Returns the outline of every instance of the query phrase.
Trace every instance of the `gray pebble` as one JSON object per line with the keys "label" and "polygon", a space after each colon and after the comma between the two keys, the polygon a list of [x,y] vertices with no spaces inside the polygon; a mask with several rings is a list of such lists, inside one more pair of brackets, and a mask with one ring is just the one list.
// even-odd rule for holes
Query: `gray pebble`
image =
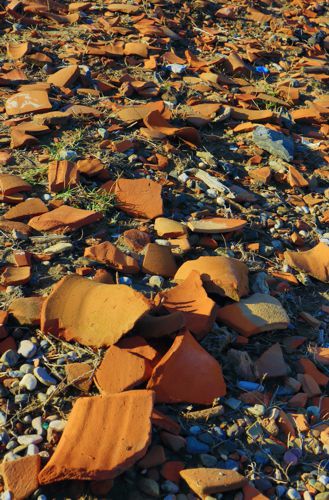
{"label": "gray pebble", "polygon": [[39,449],[35,444],[32,444],[28,445],[26,452],[26,455],[35,455],[39,453]]}
{"label": "gray pebble", "polygon": [[144,477],[142,477],[138,482],[138,488],[145,494],[156,498],[160,496],[160,491],[158,483],[152,479]]}
{"label": "gray pebble", "polygon": [[299,500],[301,499],[301,495],[300,494],[297,490],[293,488],[289,488],[287,491],[286,496],[291,500]]}
{"label": "gray pebble", "polygon": [[49,386],[57,384],[57,380],[48,373],[45,368],[41,367],[36,367],[33,372],[35,377],[43,384],[47,386]]}
{"label": "gray pebble", "polygon": [[19,444],[25,445],[27,446],[31,444],[40,444],[38,443],[42,442],[43,438],[41,435],[35,434],[29,434],[31,435],[26,435],[18,436],[17,440]]}
{"label": "gray pebble", "polygon": [[17,363],[19,358],[18,354],[13,350],[10,349],[3,353],[3,354],[1,357],[1,361],[6,365],[10,367],[14,367]]}
{"label": "gray pebble", "polygon": [[38,433],[36,434],[42,435],[44,432],[44,430],[42,426],[42,420],[41,416],[38,416],[33,419],[31,423],[32,428]]}
{"label": "gray pebble", "polygon": [[175,494],[179,492],[179,488],[178,485],[173,482],[169,480],[167,480],[162,483],[161,488],[165,493],[168,493]]}
{"label": "gray pebble", "polygon": [[37,385],[37,381],[36,377],[32,374],[31,373],[27,373],[21,380],[19,384],[21,388],[22,387],[25,388],[29,391],[34,391]]}
{"label": "gray pebble", "polygon": [[37,346],[29,340],[24,340],[20,342],[18,352],[22,357],[27,358],[31,358],[35,355],[37,350]]}

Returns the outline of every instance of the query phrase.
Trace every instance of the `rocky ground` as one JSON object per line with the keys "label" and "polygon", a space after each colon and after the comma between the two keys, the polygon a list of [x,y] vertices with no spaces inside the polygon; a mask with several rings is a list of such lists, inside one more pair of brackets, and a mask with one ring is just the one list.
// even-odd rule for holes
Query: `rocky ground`
{"label": "rocky ground", "polygon": [[1,58],[0,79],[2,121],[0,131],[0,413],[1,495],[2,500],[83,498],[193,500],[329,499],[329,338],[329,223],[328,81],[329,19],[327,2],[307,0],[168,1],[114,3],[109,1],[4,0],[0,2]]}

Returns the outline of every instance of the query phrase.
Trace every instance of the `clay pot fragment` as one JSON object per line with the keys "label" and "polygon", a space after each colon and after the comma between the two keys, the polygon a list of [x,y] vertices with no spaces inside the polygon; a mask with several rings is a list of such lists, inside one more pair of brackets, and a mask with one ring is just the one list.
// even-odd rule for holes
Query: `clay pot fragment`
{"label": "clay pot fragment", "polygon": [[230,491],[242,488],[247,481],[247,479],[234,470],[211,468],[197,468],[195,469],[187,469],[180,471],[180,475],[187,483],[193,492],[197,494],[201,499],[211,495],[228,491]]}
{"label": "clay pot fragment", "polygon": [[75,208],[65,205],[60,206],[60,207],[39,216],[34,217],[29,221],[28,225],[34,229],[39,231],[52,232],[62,234],[73,231],[87,225],[98,221],[102,218],[102,214],[94,211]]}
{"label": "clay pot fragment", "polygon": [[111,243],[106,241],[91,247],[86,248],[84,252],[84,256],[92,260],[105,264],[114,269],[126,273],[131,274],[135,274],[139,272],[139,266],[137,261],[132,257],[125,255],[121,250],[116,247]]}
{"label": "clay pot fragment", "polygon": [[145,253],[142,268],[144,272],[153,275],[159,275],[165,277],[173,277],[177,271],[177,267],[174,256],[171,252],[170,247],[159,245],[155,243],[150,243],[146,246]]}
{"label": "clay pot fragment", "polygon": [[27,218],[31,218],[48,212],[47,206],[43,203],[41,199],[37,198],[31,198],[27,200],[18,204],[10,209],[3,215],[6,220],[19,220],[17,221],[23,220]]}
{"label": "clay pot fragment", "polygon": [[68,341],[75,340],[83,344],[97,347],[110,346],[116,343],[120,338],[131,330],[138,319],[151,309],[151,303],[140,293],[125,285],[111,285],[95,282],[76,275],[70,275],[65,277],[56,284],[52,292],[43,305],[41,319],[41,330],[61,337]]}
{"label": "clay pot fragment", "polygon": [[176,337],[171,347],[156,366],[148,383],[147,388],[154,390],[156,394],[156,402],[173,403],[183,402],[207,405],[211,405],[216,398],[226,395],[226,387],[219,363],[206,351],[201,346],[187,330]]}
{"label": "clay pot fragment", "polygon": [[194,260],[186,261],[178,270],[174,278],[176,282],[180,283],[188,277],[191,271],[196,271],[200,274],[204,287],[207,292],[219,294],[237,300],[249,293],[248,272],[248,268],[244,263],[232,258],[221,256],[205,256]]}
{"label": "clay pot fragment", "polygon": [[79,74],[79,66],[75,65],[71,65],[61,69],[48,77],[47,82],[54,85],[58,87],[68,87],[78,78]]}
{"label": "clay pot fragment", "polygon": [[29,497],[31,495],[37,490],[39,486],[38,475],[40,470],[41,460],[40,456],[37,454],[35,455],[27,456],[11,461],[3,461],[1,465],[1,474],[3,478],[6,491],[9,491],[13,500],[22,500]]}
{"label": "clay pot fragment", "polygon": [[212,234],[221,233],[225,233],[240,230],[247,224],[247,221],[239,219],[229,219],[218,217],[212,218],[207,218],[199,220],[192,220],[187,223],[188,227],[192,232],[203,233],[214,233]]}
{"label": "clay pot fragment", "polygon": [[10,116],[28,113],[34,113],[51,110],[52,106],[49,101],[47,91],[43,90],[28,91],[15,94],[7,99],[5,106],[6,113]]}
{"label": "clay pot fragment", "polygon": [[309,250],[300,252],[296,252],[288,250],[284,254],[285,260],[288,265],[302,271],[323,282],[329,282],[329,246],[324,243],[317,243],[319,244]]}
{"label": "clay pot fragment", "polygon": [[57,193],[66,189],[69,187],[76,187],[79,181],[79,175],[76,163],[64,160],[59,161],[54,161],[49,164],[48,171],[48,181],[49,191],[52,193]]}
{"label": "clay pot fragment", "polygon": [[112,479],[121,474],[144,456],[151,440],[151,417],[153,406],[154,392],[143,390],[141,391],[130,391],[108,396],[99,396],[79,398],[75,403],[73,407],[61,438],[54,453],[47,464],[40,472],[39,477],[40,484],[46,484],[66,480],[94,480],[101,481]]}
{"label": "clay pot fragment", "polygon": [[152,219],[162,215],[163,211],[163,204],[161,196],[162,189],[160,184],[154,181],[147,179],[124,179],[120,178],[115,184],[114,192],[120,209],[128,214],[138,218]]}

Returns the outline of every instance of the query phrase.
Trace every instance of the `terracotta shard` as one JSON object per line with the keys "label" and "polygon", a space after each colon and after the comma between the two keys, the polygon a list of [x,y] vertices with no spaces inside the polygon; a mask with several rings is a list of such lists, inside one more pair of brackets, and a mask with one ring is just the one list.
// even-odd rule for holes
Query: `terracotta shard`
{"label": "terracotta shard", "polygon": [[0,230],[6,233],[11,233],[12,231],[16,231],[23,234],[28,236],[32,231],[32,229],[26,224],[20,222],[12,221],[0,220]]}
{"label": "terracotta shard", "polygon": [[97,158],[86,158],[88,159],[83,159],[78,161],[77,164],[77,168],[79,172],[90,177],[98,176],[103,179],[106,179],[108,176],[108,171],[105,165]]}
{"label": "terracotta shard", "polygon": [[0,197],[17,193],[31,191],[32,187],[31,185],[22,179],[18,176],[14,175],[1,173],[0,176]]}
{"label": "terracotta shard", "polygon": [[185,318],[186,326],[198,339],[203,338],[211,329],[216,318],[217,306],[214,301],[209,298],[203,287],[200,275],[197,271],[191,271],[188,277],[179,285],[175,287],[159,293],[157,297],[159,301],[169,312],[178,311],[182,312]]}
{"label": "terracotta shard", "polygon": [[288,265],[302,271],[323,282],[329,282],[329,246],[324,243],[320,243],[308,251],[296,252],[287,250],[284,254],[285,260]]}
{"label": "terracotta shard", "polygon": [[315,381],[321,386],[325,386],[327,385],[329,381],[329,377],[327,376],[319,370],[317,368],[313,362],[310,359],[306,358],[302,358],[298,360],[298,366],[302,373],[305,373],[312,376]]}
{"label": "terracotta shard", "polygon": [[29,221],[28,225],[38,231],[53,232],[62,234],[73,231],[87,225],[98,221],[102,218],[102,214],[94,211],[75,208],[65,205],[60,206],[60,207],[39,216],[34,217]]}
{"label": "terracotta shard", "polygon": [[181,476],[187,483],[193,492],[203,499],[208,496],[218,493],[240,489],[246,484],[247,479],[236,471],[232,470],[212,468],[197,468],[195,469],[186,469],[179,472]]}
{"label": "terracotta shard", "polygon": [[177,403],[182,402],[206,405],[211,405],[215,398],[226,395],[226,387],[219,363],[206,351],[201,346],[186,329],[182,334],[177,335],[171,347],[155,368],[147,387],[155,391],[157,402],[172,403]]}
{"label": "terracotta shard", "polygon": [[58,87],[68,87],[78,78],[79,74],[79,66],[75,65],[72,65],[61,69],[48,77],[47,82],[54,85]]}
{"label": "terracotta shard", "polygon": [[18,204],[10,209],[3,215],[6,220],[18,220],[18,221],[22,220],[43,214],[48,212],[47,206],[43,203],[41,199],[37,198],[31,198],[27,200]]}
{"label": "terracotta shard", "polygon": [[146,245],[145,254],[142,266],[143,272],[154,275],[159,275],[165,277],[173,277],[177,271],[177,267],[174,256],[171,252],[170,247],[159,245],[155,243],[150,243]]}
{"label": "terracotta shard", "polygon": [[182,313],[177,311],[169,314],[158,316],[154,316],[150,314],[147,314],[140,319],[137,323],[134,329],[135,332],[148,339],[164,337],[165,336],[170,336],[174,333],[182,329],[185,325],[185,319]]}
{"label": "terracotta shard", "polygon": [[183,236],[187,233],[186,227],[181,223],[177,221],[170,219],[162,217],[157,217],[154,224],[154,229],[159,237],[170,238],[175,238]]}
{"label": "terracotta shard", "polygon": [[151,304],[141,293],[137,292],[125,285],[111,285],[95,282],[76,275],[69,275],[58,282],[52,292],[43,305],[41,319],[41,329],[45,332],[49,332],[69,340],[76,340],[82,344],[98,347],[105,346],[110,346],[116,343],[120,338],[131,330],[136,322],[141,317],[151,308]]}
{"label": "terracotta shard", "polygon": [[298,170],[294,167],[290,165],[289,166],[287,177],[287,181],[291,187],[306,187],[310,184],[309,183]]}
{"label": "terracotta shard", "polygon": [[256,375],[261,379],[265,376],[271,378],[287,376],[290,372],[289,366],[285,363],[282,350],[279,343],[276,343],[268,349],[259,357],[254,366]]}
{"label": "terracotta shard", "polygon": [[329,348],[327,347],[317,347],[315,351],[315,360],[319,363],[326,366],[329,365]]}
{"label": "terracotta shard", "polygon": [[67,382],[83,392],[88,392],[92,384],[92,379],[94,370],[92,366],[85,362],[78,362],[76,363],[69,363],[65,365],[65,373],[67,378]]}
{"label": "terracotta shard", "polygon": [[41,460],[39,454],[28,456],[11,461],[3,461],[1,465],[1,472],[4,482],[5,489],[10,492],[11,496],[9,497],[15,500],[24,500],[34,493],[39,487],[38,475],[40,470]]}
{"label": "terracotta shard", "polygon": [[222,322],[238,332],[243,336],[248,337],[263,332],[287,328],[289,323],[289,318],[285,310],[277,299],[269,295],[257,293],[245,299],[242,299],[239,303],[228,305],[220,309],[217,314],[217,318]]}
{"label": "terracotta shard", "polygon": [[15,94],[6,100],[5,107],[6,112],[8,116],[23,114],[32,112],[33,113],[52,110],[52,106],[49,101],[47,91],[43,90],[37,90],[33,91],[28,91]]}
{"label": "terracotta shard", "polygon": [[112,268],[125,273],[131,274],[135,274],[139,272],[139,266],[137,261],[132,257],[126,255],[112,243],[105,241],[105,242],[86,248],[84,252],[84,256],[90,259],[107,265]]}
{"label": "terracotta shard", "polygon": [[31,46],[30,42],[14,43],[11,42],[7,44],[7,53],[9,57],[15,60],[21,59],[22,58],[28,53],[31,48]]}
{"label": "terracotta shard", "polygon": [[136,252],[141,252],[145,247],[149,242],[150,244],[151,239],[148,233],[135,229],[131,229],[123,232],[123,242],[127,247]]}
{"label": "terracotta shard", "polygon": [[161,194],[162,189],[160,184],[154,181],[147,179],[119,179],[115,184],[115,189],[114,191],[121,210],[135,217],[141,218],[152,219],[162,215],[163,211],[163,204]]}
{"label": "terracotta shard", "polygon": [[40,325],[41,310],[43,302],[45,301],[45,297],[22,297],[14,300],[11,303],[8,311],[16,320],[20,325]]}
{"label": "terracotta shard", "polygon": [[30,266],[23,266],[21,267],[6,267],[1,276],[1,282],[4,286],[8,286],[12,285],[13,286],[22,285],[28,283],[31,277],[31,270]]}
{"label": "terracotta shard", "polygon": [[147,381],[150,377],[158,356],[157,351],[147,344],[145,340],[141,337],[134,337],[121,340],[118,344],[109,348],[106,353],[101,364],[97,370],[94,379],[97,386],[102,393],[109,394],[118,393],[137,386],[143,382]]}
{"label": "terracotta shard", "polygon": [[192,232],[205,233],[225,233],[240,230],[247,224],[247,221],[239,219],[229,219],[218,217],[212,218],[207,218],[199,220],[192,220],[187,223],[188,227]]}
{"label": "terracotta shard", "polygon": [[179,283],[186,279],[192,270],[197,271],[200,275],[204,286],[207,292],[216,293],[237,300],[249,293],[248,268],[244,263],[232,258],[221,256],[205,256],[191,261],[187,261],[180,267],[175,275],[174,279]]}
{"label": "terracotta shard", "polygon": [[49,164],[48,171],[48,179],[49,191],[53,193],[57,193],[66,189],[69,187],[74,187],[78,185],[79,179],[79,173],[76,164],[72,162],[64,160],[59,161],[54,161]]}
{"label": "terracotta shard", "polygon": [[153,406],[154,392],[142,390],[140,391],[130,391],[108,396],[100,396],[80,398],[75,402],[62,436],[52,457],[39,474],[40,485],[65,480],[95,480],[100,481],[114,478],[121,474],[144,456],[151,440],[151,417]]}

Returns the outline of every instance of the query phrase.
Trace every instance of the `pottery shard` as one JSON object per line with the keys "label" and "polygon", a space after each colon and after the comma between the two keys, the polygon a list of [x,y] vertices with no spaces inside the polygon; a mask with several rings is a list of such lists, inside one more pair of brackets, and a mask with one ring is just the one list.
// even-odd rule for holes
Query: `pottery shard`
{"label": "pottery shard", "polygon": [[79,67],[76,65],[72,65],[61,69],[48,77],[47,82],[54,85],[58,87],[68,87],[76,80],[79,75]]}
{"label": "pottery shard", "polygon": [[151,417],[153,406],[154,392],[145,390],[135,390],[107,396],[99,396],[79,398],[74,405],[61,438],[54,453],[47,464],[39,475],[40,484],[46,484],[64,480],[95,480],[100,481],[115,478],[144,456],[151,441]]}
{"label": "pottery shard", "polygon": [[48,171],[48,177],[49,191],[53,193],[57,193],[70,187],[76,187],[79,181],[79,173],[76,164],[72,162],[64,160],[59,161],[54,161],[49,164]]}
{"label": "pottery shard", "polygon": [[248,480],[236,471],[232,470],[212,468],[197,468],[195,469],[187,469],[180,471],[180,475],[187,483],[192,491],[198,495],[201,498],[215,494],[242,488],[247,481]]}
{"label": "pottery shard", "polygon": [[21,325],[31,326],[40,324],[41,311],[42,305],[45,300],[45,297],[22,297],[14,300],[11,303],[8,311],[18,322]]}
{"label": "pottery shard", "polygon": [[186,329],[182,334],[177,335],[171,347],[156,366],[147,387],[155,391],[157,402],[172,403],[177,403],[182,402],[206,405],[211,405],[215,398],[226,395],[226,387],[222,373],[221,367],[217,361],[206,351],[201,346]]}
{"label": "pottery shard", "polygon": [[92,383],[92,379],[94,370],[90,364],[83,362],[79,362],[75,363],[70,363],[65,365],[65,371],[67,379],[67,382],[80,390],[84,392],[88,392]]}
{"label": "pottery shard", "polygon": [[137,336],[131,338],[123,339],[116,345],[111,346],[107,351],[100,366],[96,372],[94,380],[101,393],[110,394],[118,393],[137,386],[143,382],[147,381],[150,377],[158,355],[157,351],[147,344],[143,338]]}
{"label": "pottery shard", "polygon": [[84,252],[84,256],[92,260],[105,264],[114,269],[126,273],[130,274],[134,274],[139,272],[139,267],[138,263],[135,259],[131,257],[126,255],[120,250],[111,243],[107,241],[103,242],[103,243],[86,248]]}
{"label": "pottery shard", "polygon": [[287,376],[290,372],[289,366],[285,363],[282,350],[279,343],[276,343],[264,352],[258,359],[255,363],[255,372],[258,378],[266,377],[271,378]]}
{"label": "pottery shard", "polygon": [[143,316],[151,307],[151,303],[140,293],[125,285],[110,285],[91,281],[77,275],[71,275],[65,277],[56,284],[52,292],[43,305],[41,317],[41,331],[49,332],[69,340],[76,340],[82,344],[98,347],[113,345],[124,335],[132,329],[137,320]]}
{"label": "pottery shard", "polygon": [[0,230],[6,233],[10,233],[14,231],[21,233],[25,235],[29,235],[32,231],[32,229],[26,224],[20,222],[0,220]]}
{"label": "pottery shard", "polygon": [[12,461],[3,461],[1,465],[0,472],[3,478],[5,489],[11,493],[12,500],[23,500],[27,498],[38,489],[39,485],[38,476],[40,468],[41,459],[39,455],[31,455]]}
{"label": "pottery shard", "polygon": [[297,252],[291,251],[286,251],[284,254],[285,260],[288,265],[302,271],[323,282],[329,282],[329,246],[324,243],[320,243],[308,251]]}
{"label": "pottery shard", "polygon": [[159,237],[170,238],[175,238],[186,235],[187,231],[185,226],[179,222],[174,220],[162,217],[157,217],[154,224],[154,229]]}
{"label": "pottery shard", "polygon": [[18,204],[10,209],[3,215],[6,220],[18,220],[18,221],[40,215],[49,211],[47,207],[39,198],[31,198]]}
{"label": "pottery shard", "polygon": [[159,275],[165,277],[173,277],[177,271],[177,267],[174,256],[171,252],[170,248],[165,246],[159,245],[155,243],[149,243],[146,247],[145,254],[142,266],[143,272],[153,275]]}
{"label": "pottery shard", "polygon": [[248,337],[263,332],[287,328],[289,323],[289,318],[285,310],[277,299],[269,295],[257,293],[245,299],[242,299],[239,303],[228,305],[220,309],[217,314],[217,318],[222,322],[238,332],[243,336]]}
{"label": "pottery shard", "polygon": [[186,279],[179,285],[175,287],[159,293],[157,297],[159,301],[169,312],[178,311],[182,312],[185,318],[186,326],[198,339],[203,338],[211,329],[216,318],[217,306],[214,301],[209,298],[203,287],[200,275],[197,271],[192,271]]}
{"label": "pottery shard", "polygon": [[4,286],[8,286],[12,285],[13,286],[25,284],[30,280],[31,276],[31,270],[30,266],[23,266],[21,267],[6,267],[1,276],[1,282]]}
{"label": "pottery shard", "polygon": [[34,113],[51,110],[52,106],[49,101],[47,91],[43,90],[26,91],[18,93],[8,98],[5,104],[5,109],[8,116],[23,114],[31,112]]}
{"label": "pottery shard", "polygon": [[10,195],[15,193],[31,191],[32,187],[29,183],[26,182],[18,176],[9,174],[3,174],[3,172],[0,176],[0,198],[7,195]]}
{"label": "pottery shard", "polygon": [[62,234],[73,231],[84,226],[98,221],[102,218],[102,214],[94,211],[75,208],[65,205],[62,206],[42,215],[34,217],[29,221],[28,225],[38,231],[48,231]]}
{"label": "pottery shard", "polygon": [[163,211],[163,204],[161,194],[162,189],[160,184],[154,181],[147,179],[119,179],[115,184],[115,189],[114,191],[121,210],[135,217],[141,218],[152,219],[162,215]]}
{"label": "pottery shard", "polygon": [[203,233],[225,233],[240,230],[247,224],[247,221],[239,219],[232,219],[217,217],[212,218],[207,218],[199,220],[195,220],[189,221],[187,225],[192,232]]}
{"label": "pottery shard", "polygon": [[123,243],[132,250],[136,252],[139,252],[144,249],[145,246],[149,243],[150,243],[151,239],[148,233],[135,229],[131,229],[123,232]]}
{"label": "pottery shard", "polygon": [[179,283],[187,278],[192,270],[196,270],[200,275],[204,286],[207,292],[220,294],[238,301],[242,297],[249,293],[248,268],[244,263],[232,258],[221,256],[205,256],[191,261],[187,261],[180,267],[175,275],[174,279]]}

